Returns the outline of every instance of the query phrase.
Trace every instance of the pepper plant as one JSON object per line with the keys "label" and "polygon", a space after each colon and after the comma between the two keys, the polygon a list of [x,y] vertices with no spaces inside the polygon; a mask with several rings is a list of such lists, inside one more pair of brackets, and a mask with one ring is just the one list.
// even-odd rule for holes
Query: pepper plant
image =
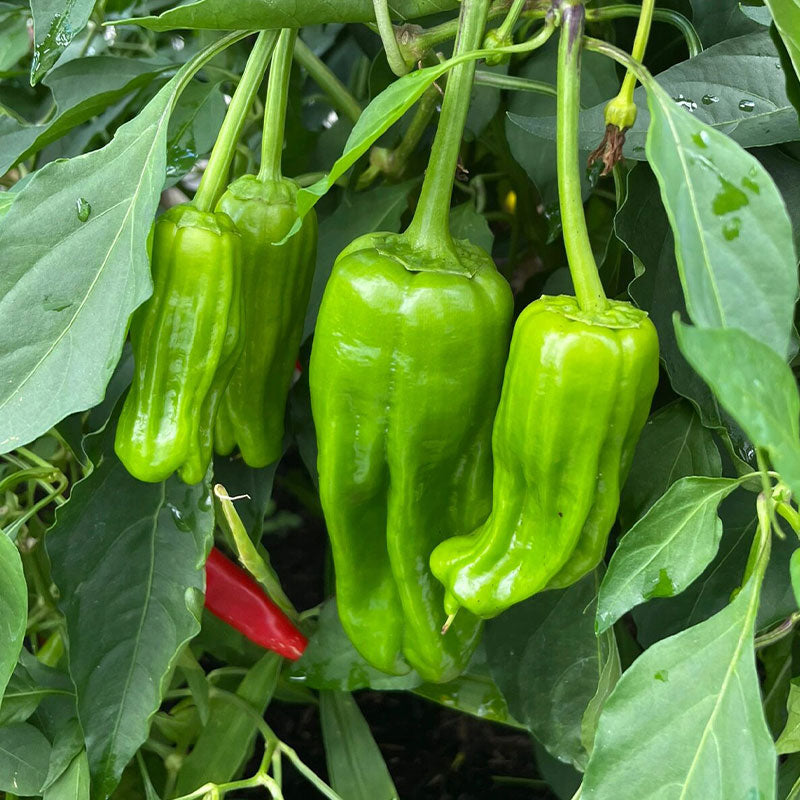
{"label": "pepper plant", "polygon": [[49,800],[241,798],[559,798],[577,800],[800,798],[800,404],[795,316],[800,218],[800,11],[787,0],[620,4],[611,0],[274,0],[268,3],[7,0],[0,13],[0,794]]}

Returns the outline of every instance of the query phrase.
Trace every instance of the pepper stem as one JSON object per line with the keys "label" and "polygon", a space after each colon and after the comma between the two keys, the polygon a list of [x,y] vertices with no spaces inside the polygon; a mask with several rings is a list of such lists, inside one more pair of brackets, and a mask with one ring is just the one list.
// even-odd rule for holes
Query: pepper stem
{"label": "pepper stem", "polygon": [[[636,83],[636,76],[629,68],[626,72],[619,94],[606,105],[605,114],[605,121],[607,125],[614,125],[622,131],[632,127],[636,119],[637,109],[633,100],[633,96]],[[655,0],[643,0],[631,55],[636,60],[641,62],[645,53],[654,12]]]}
{"label": "pepper stem", "polygon": [[229,170],[246,117],[257,92],[278,37],[278,31],[266,30],[260,32],[251,52],[241,78],[232,98],[210,156],[209,161],[192,203],[199,210],[208,211],[213,209],[227,182]]}
{"label": "pepper stem", "polygon": [[563,5],[557,67],[557,162],[559,201],[564,242],[570,271],[578,303],[583,311],[596,311],[605,307],[607,302],[592,251],[584,214],[579,166],[578,121],[580,102],[580,75],[581,45],[585,16],[584,5],[577,3]]}
{"label": "pepper stem", "polygon": [[258,173],[258,181],[278,180],[281,178],[281,167],[288,91],[291,74],[291,67],[295,41],[297,37],[297,29],[286,28],[281,31],[272,58],[269,74],[264,113],[260,169]]}
{"label": "pepper stem", "polygon": [[[454,247],[449,228],[450,201],[464,125],[466,121],[475,68],[475,60],[469,60],[452,68],[448,77],[440,118],[431,151],[429,162],[415,214],[406,232],[406,237],[422,249],[442,253],[454,253]],[[454,52],[455,56],[477,49],[481,43],[489,5],[489,0],[462,0],[457,38]]]}

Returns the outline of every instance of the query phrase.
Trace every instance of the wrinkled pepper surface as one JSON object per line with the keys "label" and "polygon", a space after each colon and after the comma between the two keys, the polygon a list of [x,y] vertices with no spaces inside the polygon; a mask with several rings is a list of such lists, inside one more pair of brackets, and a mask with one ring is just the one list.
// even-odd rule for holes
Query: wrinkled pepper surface
{"label": "wrinkled pepper surface", "polygon": [[573,296],[543,297],[527,306],[516,322],[493,434],[494,477],[492,514],[472,534],[454,537],[438,545],[431,556],[431,570],[447,589],[446,610],[452,614],[460,607],[486,619],[544,589],[566,587],[595,567],[604,555],[609,533],[617,514],[620,490],[629,470],[636,442],[646,421],[658,377],[658,344],[655,328],[645,313],[624,302],[610,301],[602,311],[582,312]]}
{"label": "wrinkled pepper surface", "polygon": [[238,445],[245,463],[253,467],[262,467],[277,460],[282,453],[285,407],[304,324],[315,264],[317,225],[313,210],[306,215],[299,230],[282,244],[276,245],[290,230],[296,219],[297,184],[289,179],[266,180],[246,174],[234,181],[220,199],[216,207],[232,219],[241,236],[242,248],[242,285],[244,324],[243,349],[225,393],[216,426],[215,446],[219,453],[228,454]]}
{"label": "wrinkled pepper surface", "polygon": [[129,472],[141,481],[159,482],[176,470],[187,484],[202,481],[212,457],[215,414],[241,345],[240,237],[228,215],[200,210],[188,204],[169,208],[154,224],[151,255],[153,294],[132,316],[130,330],[135,364],[133,382],[122,409],[116,433],[115,451]]}
{"label": "wrinkled pepper surface", "polygon": [[441,635],[444,593],[427,566],[433,547],[447,536],[471,530],[485,518],[491,507],[491,425],[498,401],[512,312],[511,291],[486,252],[466,242],[455,242],[460,272],[449,271],[446,263],[427,262],[401,234],[371,234],[357,239],[339,255],[325,291],[315,331],[310,367],[311,403],[317,432],[319,485],[335,566],[338,609],[344,629],[365,659],[383,671],[401,674],[413,666],[425,680],[447,681],[465,668],[480,634],[480,621],[468,613],[461,613],[445,637]]}

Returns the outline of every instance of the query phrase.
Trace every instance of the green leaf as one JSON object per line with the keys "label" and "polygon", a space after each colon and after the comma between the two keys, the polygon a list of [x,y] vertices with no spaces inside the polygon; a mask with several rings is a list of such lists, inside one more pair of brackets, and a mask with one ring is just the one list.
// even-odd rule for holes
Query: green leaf
{"label": "green leaf", "polygon": [[85,156],[47,164],[29,180],[0,224],[0,249],[6,266],[0,275],[0,369],[4,382],[0,394],[0,452],[6,452],[41,435],[68,414],[98,404],[120,355],[130,314],[152,292],[146,242],[164,181],[167,127],[172,108],[185,83],[204,62],[244,34],[232,34],[215,42],[182,67],[135,118],[119,128],[110,144]]}
{"label": "green leaf", "polygon": [[[214,30],[261,29],[292,27],[298,28],[322,23],[371,22],[375,19],[373,6],[371,0],[305,0],[301,3],[287,3],[283,0],[239,0],[234,5],[227,0],[197,0],[168,10],[158,16],[123,19],[114,24],[134,23],[153,30],[161,31],[179,28],[205,28]],[[458,0],[392,0],[391,6],[393,19],[410,19],[456,8]]]}
{"label": "green leaf", "polygon": [[756,27],[751,22],[744,14],[743,4],[738,0],[691,0],[692,14],[696,29],[703,43],[707,46],[748,33]]}
{"label": "green leaf", "polygon": [[308,338],[313,331],[325,286],[330,275],[334,261],[343,248],[359,236],[376,231],[398,232],[400,226],[402,213],[406,209],[408,194],[418,181],[410,180],[393,186],[385,185],[367,192],[345,194],[334,212],[320,222],[315,270],[310,298],[305,321],[303,339]]}
{"label": "green leaf", "polygon": [[275,688],[283,660],[278,654],[269,652],[265,654],[245,675],[235,694],[252,707],[253,717],[223,696],[213,696],[210,705],[210,716],[191,752],[184,760],[178,773],[175,795],[188,794],[208,782],[223,783],[235,777],[250,755],[258,729],[253,716],[263,716],[270,701]]}
{"label": "green leaf", "polygon": [[[558,201],[555,132],[555,97],[525,92],[513,92],[508,97],[509,110],[505,124],[505,132],[511,153],[535,184],[547,213],[558,218]],[[582,53],[581,103],[584,108],[606,101],[617,92],[618,82],[615,65],[608,59],[591,52]],[[519,69],[519,77],[555,84],[557,51],[557,38],[553,38],[523,63]],[[589,153],[599,143],[587,139],[581,143],[581,163],[585,163]],[[532,135],[525,121],[531,119],[542,120],[547,128]],[[582,188],[584,199],[589,193],[588,178],[582,169]]]}
{"label": "green leaf", "polygon": [[26,723],[17,723],[0,728],[0,790],[17,795],[38,795],[46,777],[50,752],[50,744],[38,729]]}
{"label": "green leaf", "polygon": [[800,751],[800,680],[791,680],[787,706],[788,717],[786,724],[776,743],[776,749],[779,756]]}
{"label": "green leaf", "polygon": [[719,477],[722,471],[720,455],[710,431],[702,425],[700,419],[686,401],[676,401],[662,408],[648,419],[637,444],[629,475],[622,492],[619,515],[622,530],[627,531],[666,491],[679,478],[692,475]]}
{"label": "green leaf", "polygon": [[0,116],[0,172],[4,172],[62,136],[69,130],[87,121],[123,97],[147,84],[163,71],[163,67],[133,59],[105,56],[96,56],[72,60],[52,71],[43,82],[51,89],[56,111],[47,122],[34,125],[24,124],[7,116]]}
{"label": "green leaf", "polygon": [[722,523],[717,514],[719,503],[740,484],[738,480],[728,478],[684,477],[674,483],[620,541],[612,557],[600,588],[597,609],[597,631],[602,633],[631,608],[654,597],[669,597],[681,592],[699,576],[715,556],[722,533]]}
{"label": "green leaf", "polygon": [[773,20],[777,28],[798,78],[800,78],[800,2],[796,0],[764,0],[770,11]]}
{"label": "green leaf", "polygon": [[[387,130],[418,100],[430,85],[450,68],[451,63],[445,62],[437,65],[413,71],[394,81],[370,102],[364,110],[349,135],[342,154],[333,165],[327,175],[312,185],[299,191],[297,198],[298,220],[294,227],[299,227],[300,221],[309,211],[368,149]],[[293,228],[287,236],[293,233]]]}
{"label": "green leaf", "polygon": [[[764,718],[752,645],[762,572],[751,578],[728,607],[705,622],[651,646],[624,673],[607,702],[601,716],[595,746],[584,777],[582,800],[641,800],[645,797],[676,798],[731,798],[746,795],[768,798],[775,797],[776,753]],[[767,556],[763,551],[758,560],[761,565]]]}
{"label": "green leaf", "polygon": [[85,750],[81,750],[72,760],[66,770],[52,783],[45,789],[42,800],[90,800],[90,776],[88,758]]}
{"label": "green leaf", "polygon": [[597,694],[607,659],[602,650],[606,642],[595,637],[593,621],[598,584],[597,576],[593,572],[566,590],[544,592],[512,607],[487,623],[484,638],[491,674],[505,697],[512,716],[525,725],[552,755],[582,770],[588,755],[583,742],[582,724],[585,711]]}
{"label": "green leaf", "polygon": [[28,53],[30,45],[26,15],[18,14],[3,19],[0,34],[0,74],[9,71]]}
{"label": "green leaf", "polygon": [[411,689],[423,683],[414,670],[405,676],[391,676],[369,665],[354,648],[341,625],[334,599],[324,604],[320,613],[318,629],[310,638],[309,643],[302,657],[290,667],[289,674],[295,680],[311,688],[345,691],[367,688],[390,690]]}
{"label": "green leaf", "polygon": [[63,51],[76,35],[82,31],[88,21],[94,6],[94,0],[30,0],[34,29],[34,54],[31,66],[30,82],[32,86],[38,82],[56,62]]}
{"label": "green leaf", "polygon": [[19,551],[14,543],[0,531],[0,702],[16,665],[22,645],[26,629],[28,609],[27,596],[27,587]]}
{"label": "green leaf", "polygon": [[581,743],[586,751],[590,756],[593,751],[600,715],[604,706],[620,677],[622,672],[619,651],[613,630],[608,630],[598,636],[598,658],[600,666],[598,685],[596,693],[587,706],[581,721]]}
{"label": "green leaf", "polygon": [[320,715],[327,766],[332,787],[340,796],[349,800],[395,800],[399,797],[383,758],[366,721],[350,693],[329,690],[320,692]]}
{"label": "green leaf", "polygon": [[162,701],[167,682],[183,645],[198,632],[204,582],[202,563],[213,532],[213,509],[207,485],[187,486],[175,478],[160,484],[144,484],[133,479],[113,454],[114,425],[109,426],[86,451],[99,450],[95,471],[74,486],[69,502],[58,510],[55,526],[47,533],[46,544],[68,632],[70,674],[76,687],[78,712],[85,733],[94,797],[103,797],[112,791],[128,761],[147,738],[150,718]]}
{"label": "green leaf", "polygon": [[454,239],[466,239],[491,254],[494,236],[485,217],[477,212],[474,202],[468,201],[452,208],[450,214],[450,232]]}
{"label": "green leaf", "polygon": [[774,466],[795,495],[800,495],[800,398],[792,371],[774,351],[742,330],[730,329],[705,329],[683,325],[676,317],[675,328],[679,346],[691,365],[711,387],[721,404],[737,421],[756,446],[767,449]]}
{"label": "green leaf", "polygon": [[[647,86],[652,122],[648,130],[647,155],[660,186],[662,199],[672,228],[679,271],[689,317],[701,328],[740,328],[771,347],[782,358],[789,353],[793,322],[794,304],[798,292],[796,262],[790,220],[777,186],[759,162],[726,136],[706,126],[677,105],[667,93],[653,83]],[[768,272],[761,265],[770,264]]]}
{"label": "green leaf", "polygon": [[[656,76],[657,82],[671,98],[694,118],[725,134],[744,148],[794,141],[797,137],[797,114],[786,92],[784,81],[776,79],[781,67],[780,58],[767,30],[758,29],[753,33],[728,40],[707,49],[695,57],[674,65]],[[644,89],[640,86],[633,95],[638,111],[636,122],[627,132],[623,151],[624,157],[642,161],[646,159],[645,144],[651,118]],[[591,150],[599,144],[605,132],[604,110],[606,99],[581,112],[579,120],[580,132],[579,142],[581,150]],[[555,117],[542,118],[510,115],[511,122],[538,136],[555,142]]]}
{"label": "green leaf", "polygon": [[414,689],[414,693],[448,708],[470,714],[476,717],[524,729],[526,728],[511,715],[505,698],[492,677],[489,668],[485,648],[482,641],[475,652],[465,672],[453,681],[438,684],[424,683]]}

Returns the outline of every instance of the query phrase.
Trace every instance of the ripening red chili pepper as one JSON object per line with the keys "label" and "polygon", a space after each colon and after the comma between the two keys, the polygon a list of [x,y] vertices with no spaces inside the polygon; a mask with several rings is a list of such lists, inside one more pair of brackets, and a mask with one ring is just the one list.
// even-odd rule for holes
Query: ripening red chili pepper
{"label": "ripening red chili pepper", "polygon": [[209,554],[205,567],[206,579],[205,607],[212,613],[258,645],[275,652],[290,660],[297,660],[305,650],[307,639],[294,625],[278,606],[273,603],[258,584],[243,570],[239,568],[214,547]]}

